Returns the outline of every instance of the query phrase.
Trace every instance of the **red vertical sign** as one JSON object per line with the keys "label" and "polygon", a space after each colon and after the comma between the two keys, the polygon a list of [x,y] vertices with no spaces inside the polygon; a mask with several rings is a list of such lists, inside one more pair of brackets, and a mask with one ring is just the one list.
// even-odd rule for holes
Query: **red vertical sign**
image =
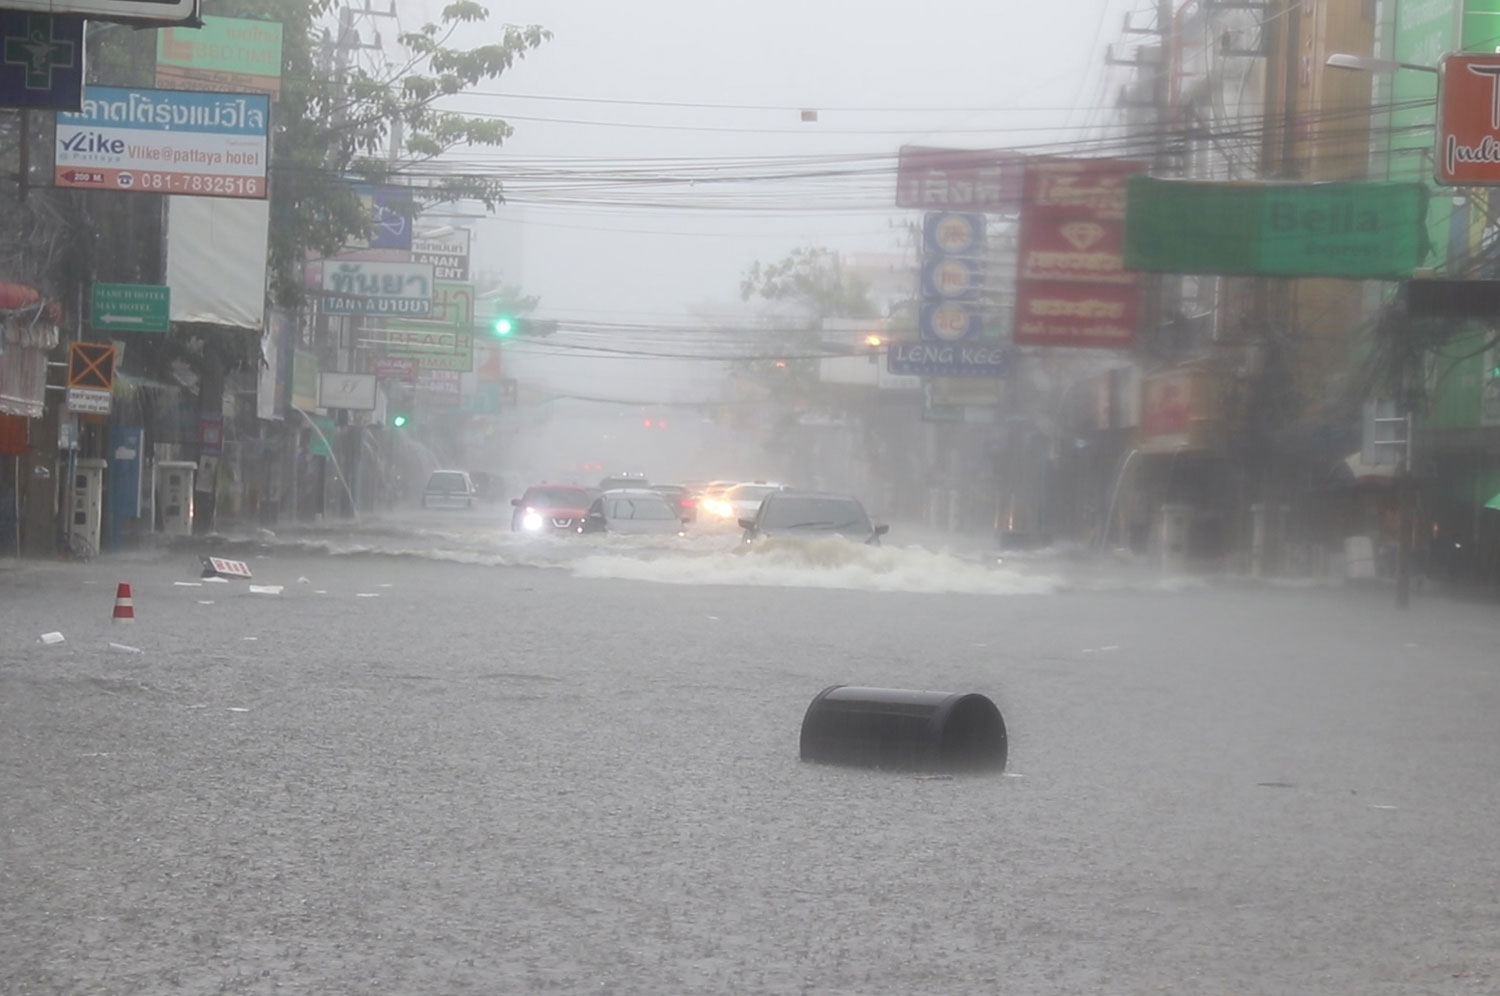
{"label": "red vertical sign", "polygon": [[1138,274],[1123,268],[1122,254],[1127,177],[1146,170],[1144,164],[1130,161],[1093,159],[1034,160],[1026,165],[1019,236],[1019,256],[1014,341],[1020,345],[1127,348],[1134,344],[1139,310]]}

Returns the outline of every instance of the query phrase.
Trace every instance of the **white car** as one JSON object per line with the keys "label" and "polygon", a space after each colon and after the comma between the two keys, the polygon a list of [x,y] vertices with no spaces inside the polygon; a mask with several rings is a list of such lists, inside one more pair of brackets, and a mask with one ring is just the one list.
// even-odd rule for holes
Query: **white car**
{"label": "white car", "polygon": [[724,518],[734,522],[740,519],[754,518],[766,496],[776,492],[788,490],[788,486],[780,483],[758,481],[738,484],[728,489],[719,501],[715,510]]}
{"label": "white car", "polygon": [[647,489],[631,488],[608,490],[594,500],[578,529],[579,533],[656,534],[684,535],[684,526],[676,505],[658,493]]}
{"label": "white car", "polygon": [[430,474],[422,496],[422,507],[427,508],[456,508],[473,509],[478,499],[478,493],[468,473],[461,470],[436,470]]}

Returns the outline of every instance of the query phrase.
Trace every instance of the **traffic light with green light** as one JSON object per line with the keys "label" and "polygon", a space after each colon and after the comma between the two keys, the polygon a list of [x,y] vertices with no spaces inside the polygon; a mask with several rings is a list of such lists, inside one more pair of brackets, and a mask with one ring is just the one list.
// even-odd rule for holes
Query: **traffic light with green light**
{"label": "traffic light with green light", "polygon": [[491,334],[497,338],[529,337],[534,338],[553,335],[558,329],[558,321],[554,320],[507,316],[503,315],[492,319],[490,325]]}
{"label": "traffic light with green light", "polygon": [[407,414],[393,414],[390,418],[390,425],[394,428],[405,428],[411,420]]}

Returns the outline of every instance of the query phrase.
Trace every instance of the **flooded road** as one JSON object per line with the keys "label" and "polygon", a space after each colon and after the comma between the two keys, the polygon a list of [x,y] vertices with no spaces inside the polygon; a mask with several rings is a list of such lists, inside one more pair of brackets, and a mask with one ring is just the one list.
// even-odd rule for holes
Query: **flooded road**
{"label": "flooded road", "polygon": [[[1500,621],[1492,607],[1426,600],[1397,615],[1382,591],[1282,588],[1162,576],[1137,565],[1092,564],[1059,552],[1006,562],[982,551],[912,546],[739,549],[734,532],[654,541],[575,537],[526,542],[503,527],[455,513],[228,544],[277,595],[201,579],[189,551],[0,571],[0,992],[61,994],[141,992],[492,993],[1489,993],[1499,987],[1495,772],[1500,771]],[[984,692],[1000,706],[1011,732],[1010,768],[1002,777],[919,777],[800,764],[796,744],[803,711],[821,687],[836,683]],[[116,582],[132,582],[137,623],[109,623]]]}

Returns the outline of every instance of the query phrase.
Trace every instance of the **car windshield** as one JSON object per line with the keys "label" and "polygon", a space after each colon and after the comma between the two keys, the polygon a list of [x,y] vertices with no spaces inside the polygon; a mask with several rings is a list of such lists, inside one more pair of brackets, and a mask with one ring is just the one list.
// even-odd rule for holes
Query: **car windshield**
{"label": "car windshield", "polygon": [[465,491],[469,488],[465,475],[460,472],[435,472],[429,477],[427,491],[444,491],[448,492]]}
{"label": "car windshield", "polygon": [[527,492],[524,502],[529,505],[553,508],[557,507],[580,508],[587,506],[590,500],[587,492],[580,488],[551,487],[547,488],[536,488]]}
{"label": "car windshield", "polygon": [[871,528],[867,515],[861,505],[853,499],[778,495],[764,505],[760,526],[767,529],[796,529],[801,528],[868,533]]}
{"label": "car windshield", "polygon": [[653,495],[635,495],[627,497],[617,497],[610,500],[609,518],[616,519],[663,521],[677,519],[677,514],[663,498]]}

